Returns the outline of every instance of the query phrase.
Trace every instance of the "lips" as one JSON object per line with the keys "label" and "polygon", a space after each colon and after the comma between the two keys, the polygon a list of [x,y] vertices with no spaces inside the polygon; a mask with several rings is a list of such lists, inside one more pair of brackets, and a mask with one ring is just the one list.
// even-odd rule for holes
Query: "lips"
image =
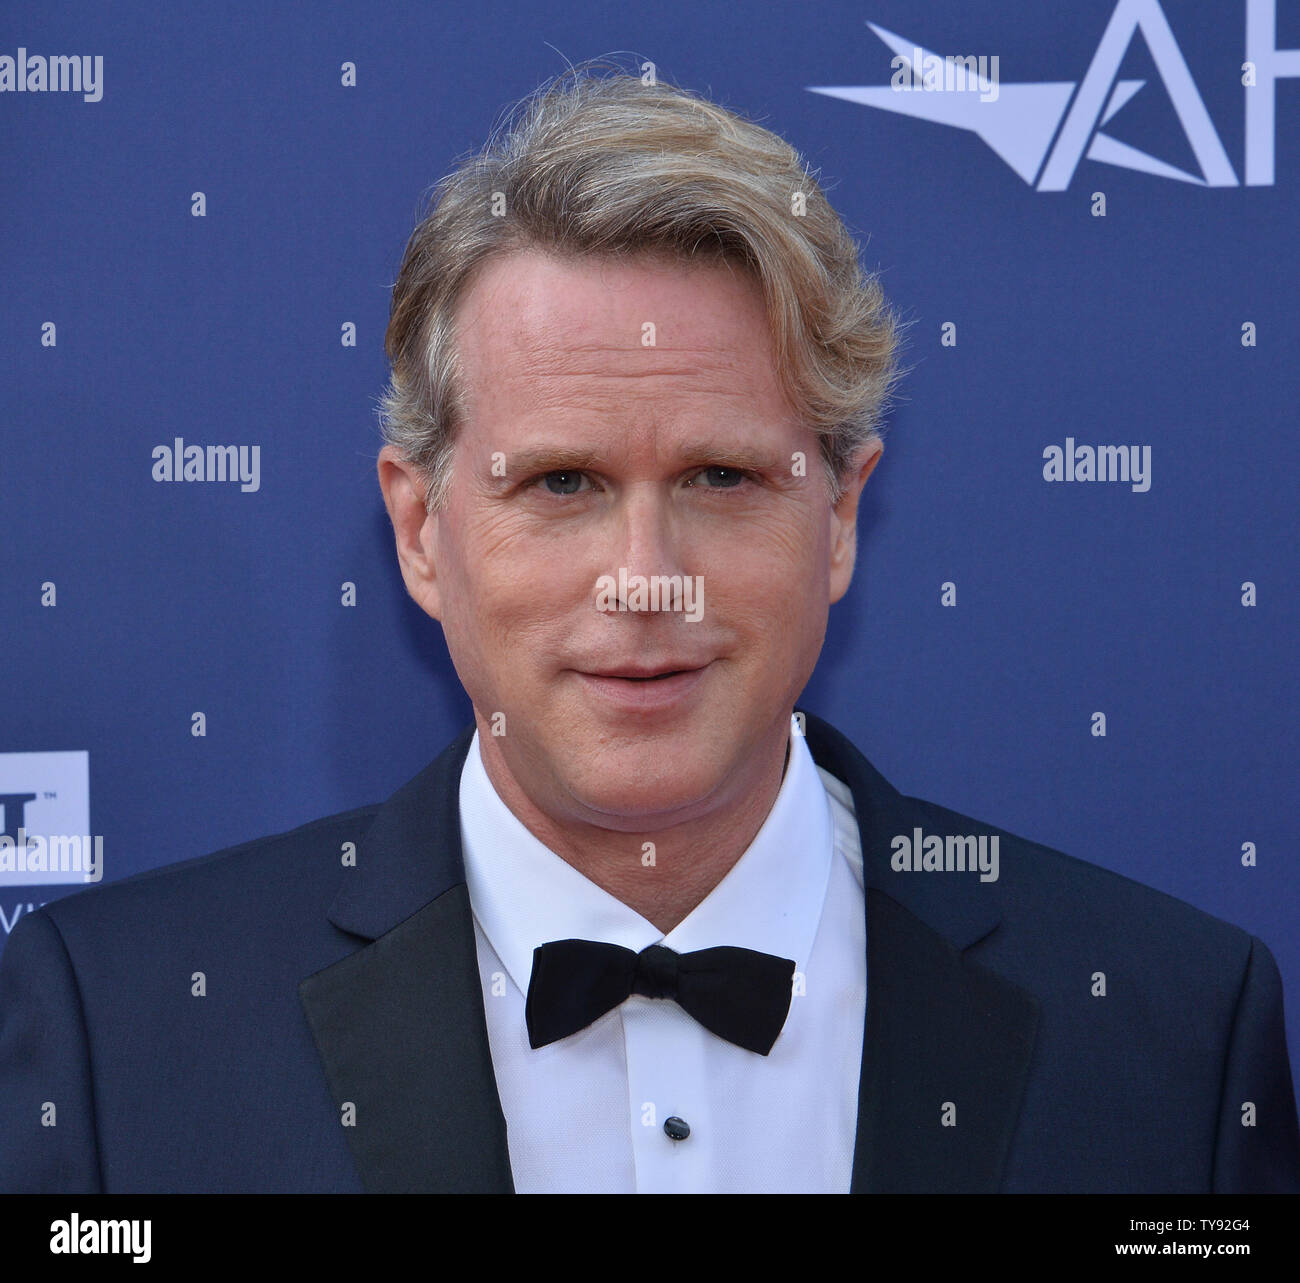
{"label": "lips", "polygon": [[676,718],[695,705],[701,690],[705,687],[712,660],[703,664],[674,660],[652,665],[641,663],[610,667],[598,672],[574,670],[576,678],[607,712],[619,718],[633,717],[644,725],[647,719]]}
{"label": "lips", "polygon": [[671,661],[663,664],[648,666],[644,664],[633,664],[620,667],[597,670],[587,670],[587,675],[598,677],[617,678],[633,681],[655,681],[682,673],[697,671],[706,665],[695,662],[683,662]]}

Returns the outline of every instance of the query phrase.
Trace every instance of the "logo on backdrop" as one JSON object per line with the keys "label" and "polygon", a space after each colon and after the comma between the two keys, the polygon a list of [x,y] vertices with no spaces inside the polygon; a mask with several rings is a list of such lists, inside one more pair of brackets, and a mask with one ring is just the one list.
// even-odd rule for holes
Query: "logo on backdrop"
{"label": "logo on backdrop", "polygon": [[[1195,185],[1225,188],[1240,185],[1159,0],[1119,0],[1082,81],[1007,83],[998,79],[999,56],[938,55],[873,23],[866,24],[893,51],[891,84],[884,86],[809,87],[809,91],[973,132],[1026,182],[1040,191],[1066,191],[1082,158]],[[1245,0],[1245,60],[1240,68],[1245,104],[1245,186],[1274,184],[1276,81],[1300,76],[1300,49],[1276,49],[1276,0]],[[1101,132],[1147,82],[1118,78],[1120,64],[1139,30],[1201,171],[1198,176]]]}
{"label": "logo on backdrop", "polygon": [[103,875],[103,838],[89,831],[88,751],[69,751],[0,753],[0,808],[3,812],[3,826],[0,830],[0,886],[83,884],[100,881]]}

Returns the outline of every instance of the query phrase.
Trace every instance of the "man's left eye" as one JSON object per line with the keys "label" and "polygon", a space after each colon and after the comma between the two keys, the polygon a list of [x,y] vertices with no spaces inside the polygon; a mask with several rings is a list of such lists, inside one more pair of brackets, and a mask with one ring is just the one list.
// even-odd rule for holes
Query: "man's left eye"
{"label": "man's left eye", "polygon": [[709,478],[709,484],[704,488],[733,488],[741,484],[745,479],[746,474],[740,469],[719,465],[705,468],[695,476]]}

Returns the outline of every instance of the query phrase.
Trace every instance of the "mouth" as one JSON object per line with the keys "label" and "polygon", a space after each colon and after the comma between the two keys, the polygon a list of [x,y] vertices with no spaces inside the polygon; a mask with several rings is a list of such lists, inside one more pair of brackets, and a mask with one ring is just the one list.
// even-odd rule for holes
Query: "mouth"
{"label": "mouth", "polygon": [[577,671],[578,678],[601,703],[618,714],[638,717],[673,716],[694,705],[713,661],[701,664],[672,660],[657,665],[628,665],[600,671]]}
{"label": "mouth", "polygon": [[707,665],[693,665],[682,664],[670,666],[656,666],[652,668],[632,666],[608,670],[591,671],[585,675],[603,678],[613,678],[635,682],[653,682],[660,681],[683,674],[699,671]]}

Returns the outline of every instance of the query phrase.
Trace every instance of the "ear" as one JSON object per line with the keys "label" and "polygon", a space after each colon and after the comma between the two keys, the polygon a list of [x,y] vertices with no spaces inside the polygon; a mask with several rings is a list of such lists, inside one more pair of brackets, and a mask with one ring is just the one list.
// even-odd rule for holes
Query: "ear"
{"label": "ear", "polygon": [[829,576],[829,603],[834,604],[844,596],[850,584],[856,558],[858,505],[863,488],[883,453],[883,442],[876,440],[859,452],[847,473],[841,498],[831,509],[830,518],[831,526]]}
{"label": "ear", "polygon": [[425,475],[414,465],[404,460],[393,446],[385,445],[378,456],[378,477],[386,508],[394,531],[397,555],[405,584],[412,599],[432,618],[441,620],[440,596],[433,552],[437,517],[425,511]]}

